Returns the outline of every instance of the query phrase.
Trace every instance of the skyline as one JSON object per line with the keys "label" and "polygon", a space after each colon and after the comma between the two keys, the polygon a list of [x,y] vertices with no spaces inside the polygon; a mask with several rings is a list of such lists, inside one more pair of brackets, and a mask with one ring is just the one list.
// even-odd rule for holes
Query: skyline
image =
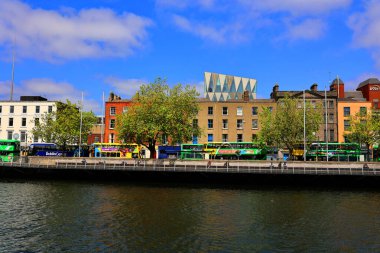
{"label": "skyline", "polygon": [[359,83],[371,77],[380,78],[380,16],[380,1],[322,0],[305,3],[297,0],[276,0],[265,2],[254,0],[221,1],[211,0],[178,1],[172,0],[147,0],[138,2],[113,0],[74,1],[60,0],[47,3],[42,0],[1,0],[0,8],[0,100],[9,100],[12,74],[12,51],[15,56],[15,76],[14,101],[18,100],[20,96],[40,95],[54,101],[68,99],[75,103],[79,102],[83,91],[85,109],[101,114],[103,92],[106,100],[111,90],[123,98],[129,98],[137,91],[140,84],[152,82],[158,77],[166,78],[170,86],[179,83],[196,86],[202,98],[204,71],[257,79],[257,98],[269,98],[273,85],[278,82],[280,90],[308,90],[313,83],[318,83],[318,89],[323,90],[337,75],[344,81],[346,90],[355,90]]}

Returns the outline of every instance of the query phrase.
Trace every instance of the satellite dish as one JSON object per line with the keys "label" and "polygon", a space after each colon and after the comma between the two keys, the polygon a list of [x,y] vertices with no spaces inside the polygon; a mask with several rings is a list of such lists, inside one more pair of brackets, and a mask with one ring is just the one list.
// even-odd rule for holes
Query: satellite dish
{"label": "satellite dish", "polygon": [[13,135],[13,139],[18,140],[20,136],[19,135],[18,133],[14,133]]}

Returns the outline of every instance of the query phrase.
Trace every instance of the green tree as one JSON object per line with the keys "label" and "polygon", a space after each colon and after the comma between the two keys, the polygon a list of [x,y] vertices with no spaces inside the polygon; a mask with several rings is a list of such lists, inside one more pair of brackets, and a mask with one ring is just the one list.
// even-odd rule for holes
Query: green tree
{"label": "green tree", "polygon": [[158,78],[154,82],[147,85],[142,85],[140,89],[132,99],[132,104],[125,113],[118,115],[116,127],[119,139],[125,142],[134,142],[143,145],[150,150],[151,158],[155,157],[155,147],[159,140],[165,137],[172,143],[179,143],[191,141],[193,135],[199,136],[200,130],[198,126],[193,124],[193,120],[198,113],[199,109],[197,98],[198,94],[194,88],[188,85],[184,87],[179,84],[170,89],[165,80]]}
{"label": "green tree", "polygon": [[[350,125],[349,132],[344,135],[349,142],[355,142],[361,145],[365,145],[368,151],[372,145],[380,142],[380,119],[379,115],[375,114],[371,111],[367,112],[368,111],[361,111],[350,117]],[[368,152],[366,159],[368,160],[369,156]]]}
{"label": "green tree", "polygon": [[31,131],[33,135],[41,137],[44,142],[55,142],[64,149],[66,149],[67,144],[74,144],[79,143],[79,139],[80,132],[82,133],[81,137],[82,143],[86,141],[92,127],[95,122],[96,124],[96,116],[91,112],[82,112],[82,129],[81,126],[81,113],[79,107],[67,100],[66,103],[58,102],[56,104],[57,110],[43,115],[39,121],[34,120],[35,126]]}
{"label": "green tree", "polygon": [[[285,97],[285,98],[278,101],[276,110],[272,111],[267,108],[264,109],[260,115],[261,125],[259,135],[259,139],[269,145],[273,145],[280,148],[287,148],[292,156],[293,151],[299,144],[304,142],[304,113],[302,100],[294,98]],[[315,138],[314,133],[317,132],[322,121],[322,112],[321,105],[317,105],[306,102],[306,118],[305,129],[307,143],[310,143]]]}

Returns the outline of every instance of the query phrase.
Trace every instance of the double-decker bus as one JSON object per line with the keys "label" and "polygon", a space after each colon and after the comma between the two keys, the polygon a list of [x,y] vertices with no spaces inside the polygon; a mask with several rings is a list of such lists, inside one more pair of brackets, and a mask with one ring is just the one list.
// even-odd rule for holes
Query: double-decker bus
{"label": "double-decker bus", "polygon": [[211,159],[228,159],[249,160],[266,160],[267,150],[265,146],[258,143],[248,142],[210,142],[205,145],[204,151],[209,153]]}
{"label": "double-decker bus", "polygon": [[162,145],[164,146],[158,146],[158,159],[175,159],[180,157],[181,150],[181,146],[166,146]]}
{"label": "double-decker bus", "polygon": [[312,143],[309,150],[307,152],[306,156],[307,160],[317,161],[320,160],[327,160],[334,161],[360,161],[361,150],[360,145],[356,143]]}
{"label": "double-decker bus", "polygon": [[61,150],[59,150],[58,146],[54,143],[34,143],[30,144],[27,150],[28,157],[29,156],[63,156],[64,154],[65,153]]}
{"label": "double-decker bus", "polygon": [[5,162],[11,162],[16,161],[19,159],[20,155],[20,141],[16,140],[0,140],[0,161]]}
{"label": "double-decker bus", "polygon": [[205,159],[204,145],[202,144],[182,144],[181,147],[181,153],[180,158],[184,160],[200,160]]}
{"label": "double-decker bus", "polygon": [[108,157],[129,158],[140,158],[140,153],[141,149],[139,145],[134,143],[94,143],[93,146],[94,157]]}

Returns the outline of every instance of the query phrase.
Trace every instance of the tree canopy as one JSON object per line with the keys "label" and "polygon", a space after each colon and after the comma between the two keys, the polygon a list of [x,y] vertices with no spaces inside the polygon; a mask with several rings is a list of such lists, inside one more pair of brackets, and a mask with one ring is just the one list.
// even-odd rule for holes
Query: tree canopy
{"label": "tree canopy", "polygon": [[116,126],[118,134],[118,139],[128,142],[134,142],[143,145],[149,149],[152,157],[155,157],[155,147],[159,140],[165,137],[172,143],[179,143],[191,141],[193,135],[200,135],[200,130],[197,125],[193,125],[193,121],[198,114],[199,108],[197,101],[198,94],[194,87],[186,86],[185,87],[180,84],[176,85],[172,88],[169,87],[164,79],[157,78],[154,82],[146,85],[142,85],[140,89],[132,99],[132,103],[126,112],[118,116]]}
{"label": "tree canopy", "polygon": [[86,141],[91,129],[96,121],[96,116],[91,112],[82,112],[82,128],[81,125],[81,113],[79,107],[67,100],[66,103],[56,102],[57,110],[52,112],[43,114],[39,121],[34,120],[35,126],[31,131],[33,135],[41,137],[44,142],[54,142],[65,149],[67,144],[75,144],[79,143],[79,137],[81,131],[82,135],[81,138],[82,143]]}
{"label": "tree canopy", "polygon": [[[291,155],[295,147],[304,143],[304,108],[302,100],[294,98],[285,97],[285,98],[278,101],[276,110],[272,111],[267,108],[264,109],[260,115],[261,125],[259,135],[260,140],[268,144],[281,148],[287,148]],[[322,113],[321,105],[311,103],[306,101],[305,106],[306,120],[305,124],[306,142],[309,143],[315,139],[314,134],[317,132],[322,121]]]}
{"label": "tree canopy", "polygon": [[362,111],[350,117],[350,125],[349,132],[344,135],[349,142],[355,142],[361,144],[359,145],[365,144],[368,150],[373,144],[380,143],[380,115],[375,114],[371,111],[367,112],[368,111]]}

